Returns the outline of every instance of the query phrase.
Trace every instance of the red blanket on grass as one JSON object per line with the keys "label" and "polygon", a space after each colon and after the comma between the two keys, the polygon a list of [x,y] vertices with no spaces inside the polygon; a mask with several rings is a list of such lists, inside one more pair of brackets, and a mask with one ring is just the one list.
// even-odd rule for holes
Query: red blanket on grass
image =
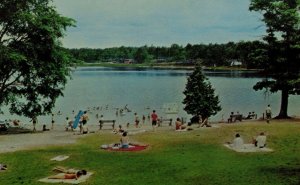
{"label": "red blanket on grass", "polygon": [[147,145],[130,145],[129,148],[121,148],[109,147],[105,150],[114,151],[140,151],[145,149],[149,146]]}

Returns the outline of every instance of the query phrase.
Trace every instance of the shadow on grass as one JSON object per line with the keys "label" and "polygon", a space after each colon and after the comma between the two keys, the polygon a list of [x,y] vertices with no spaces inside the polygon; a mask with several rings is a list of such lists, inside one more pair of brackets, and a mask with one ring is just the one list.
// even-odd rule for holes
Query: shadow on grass
{"label": "shadow on grass", "polygon": [[0,135],[15,134],[20,134],[29,133],[33,133],[33,131],[29,129],[17,127],[11,127],[9,128],[5,131],[0,131]]}
{"label": "shadow on grass", "polygon": [[262,173],[269,173],[273,175],[271,176],[275,175],[279,177],[284,181],[284,183],[291,185],[299,185],[300,183],[300,164],[296,164],[298,165],[290,166],[285,166],[273,167],[269,167],[261,168]]}

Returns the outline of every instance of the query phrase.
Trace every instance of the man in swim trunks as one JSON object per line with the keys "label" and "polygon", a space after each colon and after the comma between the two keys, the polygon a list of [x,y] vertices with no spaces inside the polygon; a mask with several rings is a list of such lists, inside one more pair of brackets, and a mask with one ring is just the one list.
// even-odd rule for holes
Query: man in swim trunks
{"label": "man in swim trunks", "polygon": [[155,131],[155,129],[157,125],[158,115],[157,115],[155,110],[154,109],[151,115],[152,123],[153,130]]}

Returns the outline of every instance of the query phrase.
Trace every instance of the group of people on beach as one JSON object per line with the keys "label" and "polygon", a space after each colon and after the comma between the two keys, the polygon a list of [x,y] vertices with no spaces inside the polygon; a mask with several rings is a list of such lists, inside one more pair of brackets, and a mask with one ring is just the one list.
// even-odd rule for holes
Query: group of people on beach
{"label": "group of people on beach", "polygon": [[[82,115],[80,116],[79,120],[79,124],[78,128],[80,133],[83,134],[87,134],[89,131],[87,124],[87,123],[89,119],[89,117],[87,111],[84,111]],[[69,120],[69,117],[66,117],[66,125],[65,130],[68,131],[75,131],[73,130],[77,129],[77,125],[75,128],[74,122],[73,120]],[[76,117],[75,118],[76,120]]]}
{"label": "group of people on beach", "polygon": [[[247,113],[249,114],[245,117],[237,111],[237,113],[231,112],[229,117],[227,121],[228,123],[232,123],[238,121],[242,121],[243,119],[247,120],[252,119],[256,119],[258,118],[256,113],[254,111]],[[265,110],[265,113],[263,113],[263,117],[260,119],[266,119],[267,123],[269,123],[271,118],[272,118],[272,110],[270,105],[269,103]]]}
{"label": "group of people on beach", "polygon": [[198,128],[203,127],[212,127],[212,125],[208,122],[208,118],[204,118],[204,120],[201,114],[194,116],[191,118],[189,123],[185,124],[183,121],[183,119],[177,118],[175,124],[175,130],[194,130],[191,127],[192,124],[197,124],[198,126]]}
{"label": "group of people on beach", "polygon": [[[128,132],[123,129],[122,126],[123,125],[119,125],[118,129],[114,129],[113,132],[116,134],[121,134],[120,143],[118,144],[114,144],[116,145],[115,147],[119,146],[121,148],[128,148],[130,143],[129,141]],[[157,124],[158,120],[159,119],[157,114],[156,111],[157,110],[153,110],[151,115],[151,119],[152,123],[153,131],[156,131]],[[138,121],[136,120],[135,120],[136,122]],[[138,123],[135,124],[138,125]]]}
{"label": "group of people on beach", "polygon": [[[189,128],[192,124],[196,124],[200,125],[197,127],[211,127],[206,117],[204,120],[200,114],[192,117],[190,123],[184,123],[184,119],[180,119],[179,116],[175,121],[175,130],[183,130]],[[90,108],[86,111],[83,112],[85,113],[81,116],[78,128],[78,130],[81,134],[85,134],[89,132],[87,123],[89,119],[88,112],[92,112]],[[232,111],[228,121],[229,122],[235,122],[235,120],[248,119],[257,119],[257,114],[253,111],[248,113],[248,117],[243,117],[238,111],[235,115]],[[148,119],[151,124],[154,132],[156,129],[160,125],[162,117],[160,119],[154,109],[151,114],[148,114]],[[140,123],[145,124],[146,116],[142,114],[141,120],[137,112],[134,112],[134,126],[137,128],[141,128]],[[66,131],[73,131],[76,129],[73,124],[74,120],[66,116],[66,128],[65,126]],[[272,113],[270,105],[268,105],[265,111],[265,117],[268,124],[270,121]],[[126,103],[125,108],[117,109],[117,112],[122,111],[132,112],[131,111]],[[51,125],[51,129],[53,129],[55,121],[54,120],[54,114],[52,114]],[[13,120],[13,124],[16,126],[21,125],[20,120]],[[47,131],[49,130],[44,123],[42,131]],[[34,125],[34,129],[38,119],[32,119]],[[102,110],[102,107],[94,107],[93,110]],[[61,110],[56,115],[62,115]],[[99,119],[99,113],[96,114],[97,119]],[[99,120],[103,119],[103,115],[101,115]],[[108,104],[105,108],[106,111],[108,108]],[[130,124],[128,121],[127,126],[128,128]],[[73,109],[73,115],[75,112]]]}

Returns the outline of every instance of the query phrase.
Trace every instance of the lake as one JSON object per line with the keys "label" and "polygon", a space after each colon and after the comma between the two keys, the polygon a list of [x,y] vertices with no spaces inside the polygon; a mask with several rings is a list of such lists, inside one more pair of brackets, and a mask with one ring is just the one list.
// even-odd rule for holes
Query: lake
{"label": "lake", "polygon": [[[189,70],[183,70],[141,69],[119,68],[91,67],[80,67],[72,72],[72,78],[68,83],[64,91],[64,96],[57,99],[56,106],[54,112],[56,113],[60,111],[61,115],[55,114],[54,120],[58,123],[64,123],[65,117],[74,117],[78,110],[89,110],[90,118],[89,123],[97,124],[98,120],[95,115],[104,115],[104,119],[117,119],[118,124],[133,123],[134,118],[133,113],[136,111],[141,118],[143,114],[147,117],[154,108],[160,116],[173,118],[180,117],[190,118],[183,109],[184,105],[181,103],[184,97],[183,92],[187,79],[187,75],[192,72]],[[274,115],[278,113],[280,106],[280,94],[265,94],[264,91],[254,91],[252,88],[255,83],[262,79],[253,72],[245,71],[204,71],[219,97],[222,110],[216,115],[210,118],[211,121],[227,120],[229,113],[238,111],[246,116],[251,111],[255,111],[260,117],[264,111],[267,104],[271,104]],[[289,115],[300,115],[300,111],[298,107],[300,102],[300,96],[290,96],[289,101]],[[172,103],[178,106],[178,114],[166,114],[163,108]],[[116,116],[117,108],[124,108],[126,105],[133,112],[127,112],[122,116]],[[51,121],[51,116],[39,117],[40,123],[46,123],[50,125]],[[17,117],[8,115],[8,118]]]}

